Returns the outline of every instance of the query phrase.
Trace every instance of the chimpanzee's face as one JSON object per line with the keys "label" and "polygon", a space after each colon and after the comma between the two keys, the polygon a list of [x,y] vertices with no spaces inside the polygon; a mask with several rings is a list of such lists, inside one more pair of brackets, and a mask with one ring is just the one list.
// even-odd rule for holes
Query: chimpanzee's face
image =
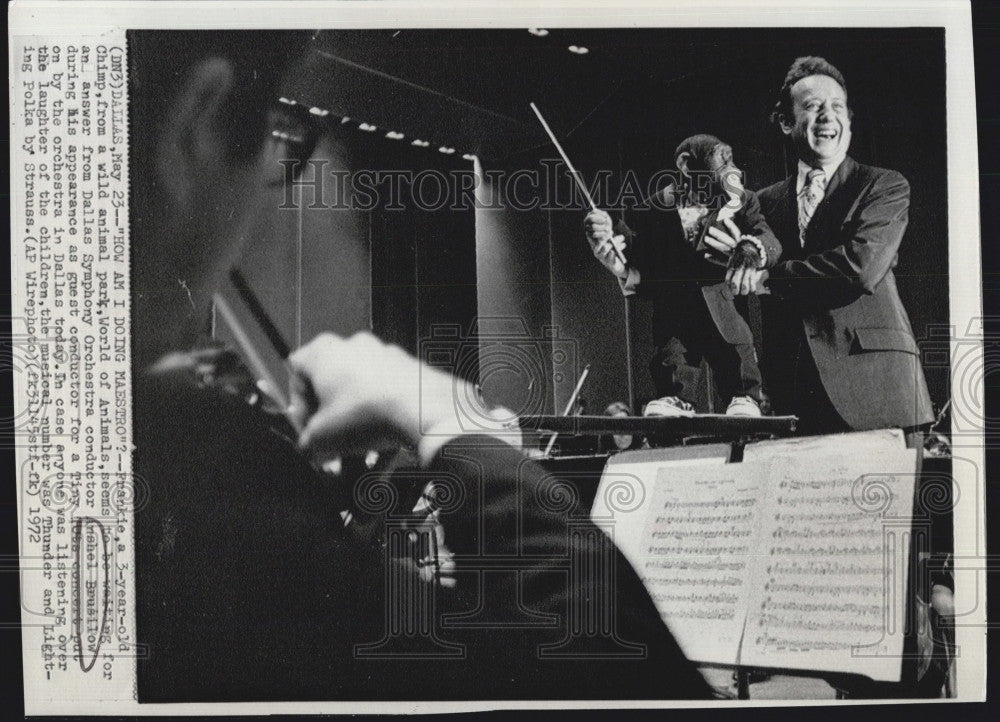
{"label": "chimpanzee's face", "polygon": [[726,201],[732,196],[737,196],[742,188],[742,171],[736,166],[731,146],[714,138],[696,136],[681,145],[687,149],[677,156],[677,166],[690,180],[692,188],[700,204],[709,206],[718,198]]}

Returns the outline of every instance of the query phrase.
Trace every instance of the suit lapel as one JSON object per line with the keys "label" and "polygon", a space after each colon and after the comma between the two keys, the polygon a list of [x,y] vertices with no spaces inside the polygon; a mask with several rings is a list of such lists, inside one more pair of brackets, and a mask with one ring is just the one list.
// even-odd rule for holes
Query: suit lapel
{"label": "suit lapel", "polygon": [[[830,233],[829,225],[833,222],[838,222],[842,221],[847,211],[845,204],[849,205],[853,200],[849,191],[849,180],[853,175],[858,164],[850,157],[846,157],[828,183],[824,197],[817,207],[804,235],[805,242],[803,250],[807,253],[817,249],[821,245],[821,239],[828,239],[836,235]],[[797,198],[796,200],[796,215],[797,213]]]}

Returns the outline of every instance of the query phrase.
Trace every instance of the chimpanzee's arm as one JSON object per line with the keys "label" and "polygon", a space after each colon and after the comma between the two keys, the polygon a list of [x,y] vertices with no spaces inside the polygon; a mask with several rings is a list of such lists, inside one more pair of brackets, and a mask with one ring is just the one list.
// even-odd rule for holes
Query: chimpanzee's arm
{"label": "chimpanzee's arm", "polygon": [[756,194],[750,191],[745,191],[743,207],[736,213],[735,222],[742,233],[757,237],[766,250],[766,268],[772,268],[778,261],[782,253],[782,248],[780,242],[772,231],[766,221]]}
{"label": "chimpanzee's arm", "polygon": [[638,234],[629,227],[623,220],[619,219],[614,226],[613,234],[624,236],[626,247],[626,256],[628,275],[627,279],[618,279],[625,296],[635,295],[643,296],[642,270],[646,264],[643,263],[643,250],[641,242],[637,242]]}

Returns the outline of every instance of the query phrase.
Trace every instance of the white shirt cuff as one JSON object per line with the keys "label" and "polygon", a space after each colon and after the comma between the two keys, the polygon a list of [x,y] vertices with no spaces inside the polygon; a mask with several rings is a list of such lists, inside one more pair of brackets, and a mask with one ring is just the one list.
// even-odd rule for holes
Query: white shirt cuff
{"label": "white shirt cuff", "polygon": [[635,295],[636,291],[641,279],[641,275],[638,269],[630,267],[628,269],[628,277],[624,279],[617,276],[619,284],[624,296],[628,296]]}

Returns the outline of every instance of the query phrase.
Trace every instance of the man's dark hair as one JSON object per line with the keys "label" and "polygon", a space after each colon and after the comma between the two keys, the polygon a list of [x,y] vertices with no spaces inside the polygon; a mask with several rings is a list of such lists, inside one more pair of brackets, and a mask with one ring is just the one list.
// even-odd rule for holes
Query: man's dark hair
{"label": "man's dark hair", "polygon": [[779,125],[782,117],[789,118],[792,114],[793,108],[791,89],[800,79],[815,75],[826,75],[839,83],[846,93],[847,87],[843,76],[839,70],[825,59],[817,56],[805,56],[796,58],[787,72],[779,94],[779,98],[771,114],[770,119],[773,124]]}
{"label": "man's dark hair", "polygon": [[303,52],[309,37],[309,32],[225,31],[153,31],[129,31],[128,38],[130,116],[130,139],[133,149],[151,152],[164,120],[190,70],[199,62],[213,58],[228,59],[233,69],[234,81],[222,113],[221,127],[225,135],[227,154],[234,159],[250,158],[260,149],[266,134],[268,107],[275,102],[278,85],[290,62]]}
{"label": "man's dark hair", "polygon": [[232,68],[233,82],[224,104],[219,113],[218,124],[226,157],[235,162],[248,161],[263,148],[269,132],[269,111],[277,102],[280,83],[295,59],[304,54],[311,32],[208,31],[136,30],[127,33],[129,70],[129,178],[133,273],[137,279],[147,272],[155,272],[156,256],[148,244],[157,243],[158,210],[162,205],[156,162],[158,145],[171,112],[194,68],[201,62],[216,58],[228,61]]}

